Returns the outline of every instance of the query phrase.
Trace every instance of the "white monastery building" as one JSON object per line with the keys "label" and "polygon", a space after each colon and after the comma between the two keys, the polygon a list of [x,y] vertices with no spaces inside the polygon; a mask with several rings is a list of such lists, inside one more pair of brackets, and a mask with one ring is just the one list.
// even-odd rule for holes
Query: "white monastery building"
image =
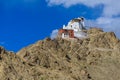
{"label": "white monastery building", "polygon": [[58,35],[62,37],[63,38],[82,38],[86,36],[86,34],[82,31],[85,30],[84,18],[80,17],[82,18],[76,18],[69,21],[67,26],[63,25],[63,28],[59,30]]}

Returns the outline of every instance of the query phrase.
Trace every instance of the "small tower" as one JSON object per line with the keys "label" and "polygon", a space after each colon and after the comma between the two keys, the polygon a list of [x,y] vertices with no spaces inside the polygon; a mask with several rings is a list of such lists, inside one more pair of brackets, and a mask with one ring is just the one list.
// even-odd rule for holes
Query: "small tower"
{"label": "small tower", "polygon": [[63,29],[71,29],[75,31],[83,31],[81,30],[85,29],[84,20],[84,18],[74,18],[76,19],[72,19],[69,23],[68,21],[68,25],[66,27],[64,24]]}

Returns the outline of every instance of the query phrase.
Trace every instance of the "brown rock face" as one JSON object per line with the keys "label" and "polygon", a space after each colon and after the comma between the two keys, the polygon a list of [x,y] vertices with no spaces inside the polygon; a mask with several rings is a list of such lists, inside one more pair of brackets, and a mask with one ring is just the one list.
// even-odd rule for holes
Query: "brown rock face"
{"label": "brown rock face", "polygon": [[7,51],[0,47],[0,79],[5,80],[119,80],[120,78],[119,76],[120,72],[120,43],[119,38],[118,40],[113,32],[105,32],[99,29],[95,28],[92,29],[86,31],[86,32],[89,36],[88,38],[79,40],[77,41],[72,41],[61,39],[56,39],[52,40],[48,38],[44,40],[39,41],[27,47],[22,49],[16,54]]}
{"label": "brown rock face", "polygon": [[114,33],[115,32],[103,32],[103,31],[99,29],[93,29],[95,28],[88,30],[89,36],[90,34],[89,39],[90,37],[89,45],[92,47],[97,47],[101,48],[99,47],[104,48],[115,48],[113,47],[117,45],[119,41],[116,37]]}
{"label": "brown rock face", "polygon": [[31,75],[35,72],[21,60],[15,53],[9,52],[5,50],[1,47],[0,48],[0,79],[3,80],[34,80],[34,76],[29,76]]}

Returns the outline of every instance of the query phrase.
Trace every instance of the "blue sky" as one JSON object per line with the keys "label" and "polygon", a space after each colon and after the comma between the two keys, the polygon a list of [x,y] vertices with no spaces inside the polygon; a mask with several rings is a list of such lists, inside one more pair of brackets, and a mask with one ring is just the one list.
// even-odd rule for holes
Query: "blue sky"
{"label": "blue sky", "polygon": [[[0,2],[0,45],[4,47],[8,50],[15,51],[15,52],[26,46],[35,42],[43,39],[50,36],[51,32],[62,27],[63,24],[67,24],[67,23],[70,19],[82,16],[86,18],[86,25],[91,26],[99,26],[105,30],[108,31],[113,31],[117,33],[115,34],[119,34],[120,31],[117,29],[118,27],[113,28],[108,26],[111,26],[111,21],[113,21],[115,26],[117,26],[119,23],[119,10],[115,10],[113,9],[114,12],[116,11],[117,14],[113,13],[107,15],[106,10],[110,11],[108,9],[112,2],[110,4],[109,0],[104,0],[107,2],[92,2],[93,0],[90,1],[88,6],[88,3],[83,1],[83,0],[42,0],[3,0],[1,1]],[[115,23],[116,19],[118,22]],[[105,6],[107,6],[108,4],[108,7]]]}

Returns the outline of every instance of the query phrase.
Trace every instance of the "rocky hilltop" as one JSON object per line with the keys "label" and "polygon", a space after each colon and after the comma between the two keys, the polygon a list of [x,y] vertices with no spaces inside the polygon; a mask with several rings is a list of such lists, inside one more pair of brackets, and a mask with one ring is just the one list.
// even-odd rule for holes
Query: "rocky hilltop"
{"label": "rocky hilltop", "polygon": [[86,32],[89,36],[86,38],[73,41],[63,39],[59,38],[52,40],[49,38],[36,42],[36,43],[22,49],[15,54],[15,53],[7,51],[4,48],[0,47],[0,80],[120,80],[120,75],[119,77],[120,71],[120,41],[115,35],[113,32],[105,32],[100,29],[96,28],[93,28],[86,31]]}

